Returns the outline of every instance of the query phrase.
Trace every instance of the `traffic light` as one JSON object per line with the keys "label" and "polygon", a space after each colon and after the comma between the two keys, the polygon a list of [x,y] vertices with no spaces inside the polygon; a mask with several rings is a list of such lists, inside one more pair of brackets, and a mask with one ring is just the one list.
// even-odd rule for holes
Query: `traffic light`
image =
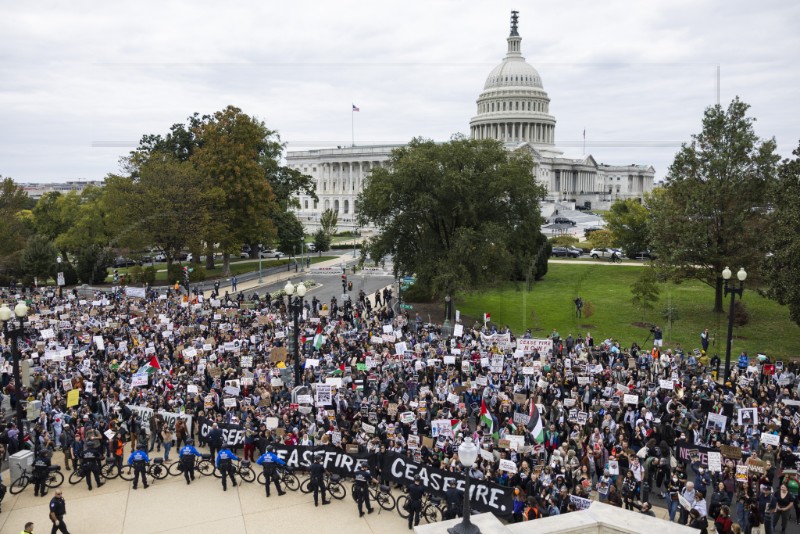
{"label": "traffic light", "polygon": [[343,292],[346,292],[347,290],[347,276],[343,274],[341,278],[342,278],[342,282]]}
{"label": "traffic light", "polygon": [[115,268],[113,271],[113,283],[116,285],[119,281],[119,273],[118,269]]}

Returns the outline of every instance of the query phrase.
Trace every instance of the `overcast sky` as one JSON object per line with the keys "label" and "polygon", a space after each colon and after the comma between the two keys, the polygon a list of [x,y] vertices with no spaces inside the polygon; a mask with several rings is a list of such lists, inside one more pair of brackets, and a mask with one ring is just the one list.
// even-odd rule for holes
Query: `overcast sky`
{"label": "overcast sky", "polygon": [[795,64],[800,50],[800,3],[789,1],[591,1],[543,2],[406,0],[402,2],[325,1],[285,2],[138,1],[125,3],[90,1],[3,2],[0,20],[0,173],[22,182],[98,179],[119,170],[118,158],[127,154],[144,134],[164,132],[196,111],[206,115],[233,103],[278,131],[290,150],[350,144],[352,103],[362,110],[355,114],[355,144],[403,143],[416,136],[446,141],[455,132],[466,132],[487,74],[505,56],[511,9],[519,9],[523,56],[539,71],[557,121],[556,141],[570,156],[580,156],[584,127],[588,152],[600,162],[615,164],[652,164],[662,178],[680,143],[699,131],[703,108],[716,102],[716,64],[721,66],[721,100],[725,106],[736,94],[751,105],[759,137],[776,137],[781,155],[788,157],[800,138],[800,71]]}

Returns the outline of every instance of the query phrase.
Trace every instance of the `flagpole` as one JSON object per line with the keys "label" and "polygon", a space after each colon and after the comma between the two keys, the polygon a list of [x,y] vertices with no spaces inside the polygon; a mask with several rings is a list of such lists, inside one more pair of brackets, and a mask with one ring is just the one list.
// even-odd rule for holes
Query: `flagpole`
{"label": "flagpole", "polygon": [[583,134],[583,155],[585,155],[586,149],[585,151],[586,139],[586,134],[585,129],[584,127]]}
{"label": "flagpole", "polygon": [[351,104],[351,146],[354,147],[354,113],[353,104]]}

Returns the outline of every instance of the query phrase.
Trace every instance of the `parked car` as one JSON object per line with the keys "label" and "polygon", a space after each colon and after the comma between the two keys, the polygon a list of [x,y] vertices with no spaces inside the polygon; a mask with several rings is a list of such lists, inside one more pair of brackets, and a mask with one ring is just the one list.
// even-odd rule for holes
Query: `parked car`
{"label": "parked car", "polygon": [[129,258],[124,257],[120,256],[115,259],[114,263],[114,267],[118,268],[123,267],[129,267],[134,266],[141,263],[139,263]]}
{"label": "parked car", "polygon": [[572,226],[576,226],[576,222],[570,219],[563,217],[555,217],[552,221],[553,224],[567,224]]}
{"label": "parked car", "polygon": [[595,259],[600,258],[610,258],[613,254],[617,254],[621,259],[622,255],[622,250],[615,248],[595,248],[590,251],[590,256]]}
{"label": "parked car", "polygon": [[580,252],[566,247],[552,247],[552,256],[557,257],[569,257],[576,258],[580,256]]}
{"label": "parked car", "polygon": [[584,250],[581,249],[576,247],[571,246],[567,246],[569,247],[566,247],[570,252],[574,254],[574,257],[579,257],[584,254]]}
{"label": "parked car", "polygon": [[626,253],[626,256],[631,259],[644,260],[651,260],[656,258],[648,249],[644,251],[630,252]]}
{"label": "parked car", "polygon": [[311,242],[310,243],[306,243],[305,246],[306,251],[315,252],[316,250],[316,248],[315,243]]}
{"label": "parked car", "polygon": [[259,258],[269,258],[280,259],[285,255],[283,253],[277,250],[271,249],[267,249],[259,252]]}

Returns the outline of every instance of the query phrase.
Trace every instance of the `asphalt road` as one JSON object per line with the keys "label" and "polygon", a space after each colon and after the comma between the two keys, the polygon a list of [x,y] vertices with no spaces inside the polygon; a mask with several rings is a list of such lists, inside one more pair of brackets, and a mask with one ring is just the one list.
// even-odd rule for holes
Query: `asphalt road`
{"label": "asphalt road", "polygon": [[[293,283],[304,280],[311,279],[320,284],[307,292],[307,300],[315,297],[322,302],[330,302],[332,296],[336,296],[337,300],[341,303],[342,292],[341,275],[330,275],[308,274],[304,276],[299,275],[292,279]],[[348,292],[352,298],[357,298],[359,291],[363,289],[368,295],[391,284],[396,280],[390,275],[383,276],[379,275],[355,274],[349,273],[346,278],[353,283],[353,290]],[[285,282],[267,285],[245,291],[245,296],[249,298],[255,291],[261,297],[267,292],[273,292],[285,287]]]}

